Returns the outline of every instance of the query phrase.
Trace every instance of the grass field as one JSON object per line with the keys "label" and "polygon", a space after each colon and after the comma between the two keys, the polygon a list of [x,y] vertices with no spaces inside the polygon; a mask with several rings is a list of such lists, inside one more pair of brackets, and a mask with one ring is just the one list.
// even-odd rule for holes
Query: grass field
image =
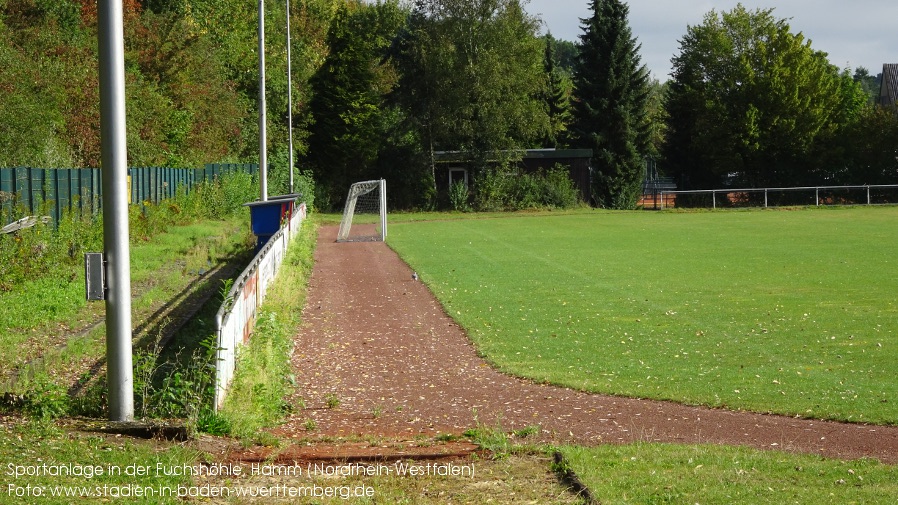
{"label": "grass field", "polygon": [[814,503],[867,504],[893,504],[898,493],[898,467],[881,464],[869,459],[850,461],[825,460],[816,456],[757,450],[739,447],[697,445],[643,444],[615,445],[608,444],[595,447],[566,447],[560,448],[571,468],[602,504],[642,503],[647,504],[680,503],[723,504],[746,503],[757,504]]}
{"label": "grass field", "polygon": [[466,328],[482,354],[499,368],[510,373],[590,391],[791,415],[888,424],[898,423],[898,385],[894,379],[898,364],[898,226],[898,207],[723,212],[608,212],[405,223],[392,222],[388,242],[420,275],[452,315]]}

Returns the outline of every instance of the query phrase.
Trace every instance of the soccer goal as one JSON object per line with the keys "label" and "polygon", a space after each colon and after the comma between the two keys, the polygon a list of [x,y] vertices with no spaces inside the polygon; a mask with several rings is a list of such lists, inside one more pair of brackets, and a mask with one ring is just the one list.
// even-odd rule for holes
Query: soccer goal
{"label": "soccer goal", "polygon": [[[337,242],[366,241],[384,241],[387,235],[386,206],[386,190],[385,179],[353,183],[349,190],[337,238]],[[353,226],[353,221],[356,216],[362,214],[377,214],[380,220],[374,224],[360,223]]]}

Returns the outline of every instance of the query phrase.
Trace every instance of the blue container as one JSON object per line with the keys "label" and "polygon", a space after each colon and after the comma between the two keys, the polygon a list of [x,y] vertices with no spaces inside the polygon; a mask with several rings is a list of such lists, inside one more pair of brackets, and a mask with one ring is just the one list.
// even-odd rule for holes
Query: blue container
{"label": "blue container", "polygon": [[271,238],[274,234],[265,234],[261,235],[256,235],[257,239],[255,249],[255,253],[258,254]]}
{"label": "blue container", "polygon": [[251,202],[244,205],[250,208],[251,220],[251,228],[253,233],[257,238],[256,252],[258,253],[268,241],[280,228],[282,223],[290,219],[292,215],[296,199],[299,195],[294,194],[271,197],[266,201],[261,201]]}

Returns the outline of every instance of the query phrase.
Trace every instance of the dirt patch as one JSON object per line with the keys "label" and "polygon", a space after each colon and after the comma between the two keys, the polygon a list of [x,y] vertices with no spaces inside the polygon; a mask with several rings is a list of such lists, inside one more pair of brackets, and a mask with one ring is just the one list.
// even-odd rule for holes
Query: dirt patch
{"label": "dirt patch", "polygon": [[306,439],[310,436],[377,436],[410,438],[448,433],[458,434],[479,424],[511,431],[539,425],[539,440],[587,445],[641,441],[726,444],[808,453],[843,459],[872,457],[888,463],[898,463],[898,427],[851,424],[685,406],[675,403],[604,396],[539,384],[502,374],[481,360],[462,329],[447,315],[425,285],[412,279],[412,270],[382,242],[335,243],[337,227],[320,228],[316,260],[293,360],[299,390],[292,400],[297,411],[276,433],[281,436]]}
{"label": "dirt patch", "polygon": [[227,461],[237,461],[245,463],[264,462],[271,464],[300,464],[315,463],[338,464],[363,463],[383,463],[407,460],[424,461],[455,461],[467,459],[480,452],[477,445],[468,442],[458,441],[437,442],[429,441],[374,440],[370,442],[311,442],[304,444],[292,444],[283,448],[261,447],[254,447],[243,450],[231,450],[226,456]]}

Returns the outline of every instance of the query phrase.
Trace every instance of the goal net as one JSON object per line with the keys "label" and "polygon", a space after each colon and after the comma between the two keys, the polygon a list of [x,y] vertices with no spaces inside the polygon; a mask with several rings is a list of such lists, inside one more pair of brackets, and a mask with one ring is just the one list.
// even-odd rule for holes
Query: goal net
{"label": "goal net", "polygon": [[[337,238],[337,242],[366,241],[385,240],[387,234],[386,211],[386,194],[385,179],[353,183],[349,190]],[[354,219],[363,214],[373,215],[375,220],[368,216],[357,219],[354,225]]]}

